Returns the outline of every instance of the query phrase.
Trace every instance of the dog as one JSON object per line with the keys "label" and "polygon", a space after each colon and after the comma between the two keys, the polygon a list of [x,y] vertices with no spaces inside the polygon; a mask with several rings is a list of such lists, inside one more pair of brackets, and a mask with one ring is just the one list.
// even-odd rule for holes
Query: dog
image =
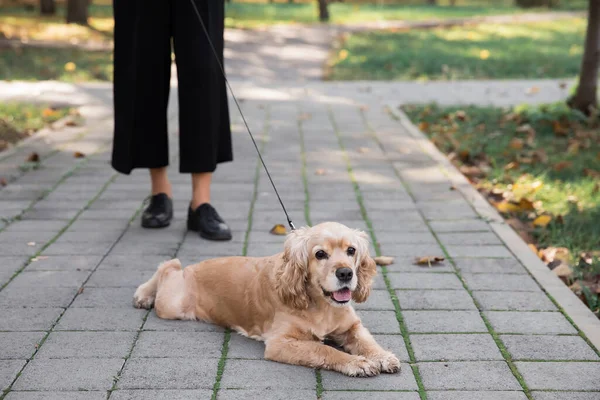
{"label": "dog", "polygon": [[[283,252],[269,257],[228,257],[209,259],[183,269],[179,259],[173,259],[160,265],[151,279],[137,288],[133,301],[135,307],[149,309],[153,306],[158,317],[164,319],[201,320],[234,330],[242,335],[265,342],[265,359],[278,362],[336,371],[352,377],[374,376],[380,373],[396,373],[400,371],[400,362],[394,354],[382,348],[364,326],[351,305],[351,300],[359,303],[367,301],[377,268],[369,253],[369,243],[367,234],[331,221],[310,227],[303,227],[290,232],[285,240]],[[334,341],[345,352],[324,344],[324,340]]]}

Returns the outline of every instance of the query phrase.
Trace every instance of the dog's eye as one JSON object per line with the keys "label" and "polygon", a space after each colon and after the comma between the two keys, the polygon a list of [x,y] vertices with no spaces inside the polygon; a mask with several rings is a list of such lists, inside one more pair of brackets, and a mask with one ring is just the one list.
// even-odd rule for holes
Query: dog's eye
{"label": "dog's eye", "polygon": [[320,250],[316,252],[315,256],[318,260],[322,260],[327,258],[328,256],[326,252],[322,250]]}
{"label": "dog's eye", "polygon": [[351,247],[350,246],[347,250],[347,254],[350,256],[353,256],[355,254],[356,250],[355,248]]}

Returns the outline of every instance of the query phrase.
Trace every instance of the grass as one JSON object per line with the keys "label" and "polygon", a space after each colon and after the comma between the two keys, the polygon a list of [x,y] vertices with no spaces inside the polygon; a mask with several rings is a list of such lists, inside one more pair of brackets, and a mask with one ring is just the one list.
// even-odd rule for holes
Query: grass
{"label": "grass", "polygon": [[329,80],[447,80],[466,79],[553,78],[572,77],[578,74],[583,50],[586,22],[585,18],[571,18],[562,21],[513,24],[484,24],[476,26],[397,32],[389,31],[353,34],[349,36],[329,61]]}
{"label": "grass", "polygon": [[0,151],[15,143],[31,135],[38,130],[57,120],[66,116],[71,112],[71,108],[50,108],[46,105],[40,105],[17,102],[5,102],[0,104]]}
{"label": "grass", "polygon": [[[564,248],[568,250],[564,258],[574,269],[572,280],[591,282],[600,280],[600,209],[600,122],[597,117],[591,120],[561,104],[534,106],[524,106],[507,109],[488,107],[440,107],[433,105],[405,106],[405,110],[409,116],[442,152],[446,153],[471,181],[505,217],[527,242],[539,249]],[[593,293],[578,293],[594,312],[600,313],[598,296]],[[548,224],[533,224],[541,214],[548,217]],[[580,256],[584,252],[592,255],[592,263],[582,262]]]}

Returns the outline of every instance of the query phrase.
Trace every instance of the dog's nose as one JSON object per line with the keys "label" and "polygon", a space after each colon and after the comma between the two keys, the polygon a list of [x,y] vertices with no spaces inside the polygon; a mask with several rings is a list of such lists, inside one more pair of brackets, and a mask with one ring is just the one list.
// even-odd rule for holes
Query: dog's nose
{"label": "dog's nose", "polygon": [[353,272],[351,268],[345,267],[336,270],[336,277],[341,281],[346,282],[351,280],[353,276]]}

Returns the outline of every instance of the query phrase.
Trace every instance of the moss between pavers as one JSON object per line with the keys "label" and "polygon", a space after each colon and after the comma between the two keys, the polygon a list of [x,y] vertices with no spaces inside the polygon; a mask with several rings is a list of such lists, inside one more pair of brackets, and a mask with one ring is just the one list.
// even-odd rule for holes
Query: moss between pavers
{"label": "moss between pavers", "polygon": [[[418,368],[408,332],[399,303],[387,274],[388,272],[386,267],[382,265],[381,270],[386,286],[394,305],[396,317],[409,355],[411,367],[413,373],[419,389],[419,395],[422,400],[427,398],[421,375]],[[356,199],[360,207],[362,217],[367,225],[372,242],[377,256],[381,256],[381,252],[371,220],[369,219],[367,211],[359,185],[354,175],[350,159],[347,153],[340,133],[335,120],[332,110],[328,108],[329,117],[345,159],[348,173],[352,182],[355,191]],[[379,140],[375,139],[380,147],[382,148]],[[372,137],[376,138],[376,135],[369,129],[372,133]],[[364,117],[364,112],[360,114]]]}

